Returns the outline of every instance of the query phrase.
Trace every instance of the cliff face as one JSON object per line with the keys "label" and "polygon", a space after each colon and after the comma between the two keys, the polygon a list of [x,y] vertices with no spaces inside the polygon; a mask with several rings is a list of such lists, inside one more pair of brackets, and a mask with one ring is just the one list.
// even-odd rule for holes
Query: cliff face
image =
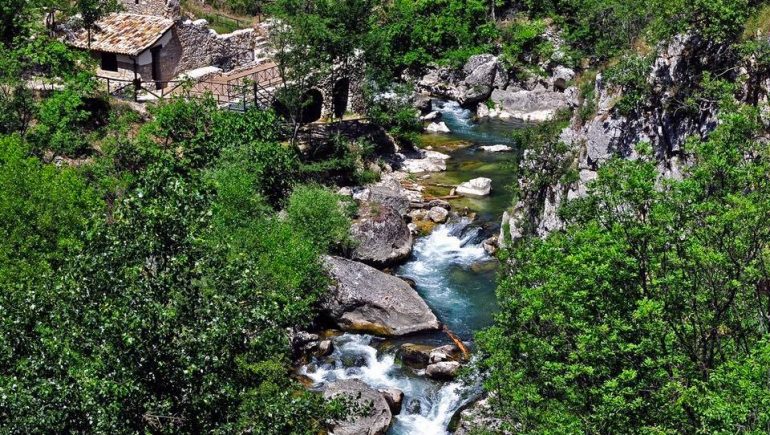
{"label": "cliff face", "polygon": [[[576,111],[567,127],[562,131],[558,139],[567,145],[574,160],[572,166],[579,174],[576,180],[565,183],[559,182],[547,188],[535,217],[531,217],[532,204],[520,202],[514,205],[512,212],[503,216],[503,233],[500,240],[520,239],[527,227],[541,237],[563,225],[556,213],[565,199],[572,199],[586,194],[588,184],[596,178],[599,167],[612,157],[637,159],[639,144],[648,144],[657,160],[660,177],[680,177],[682,165],[687,165],[686,141],[691,137],[703,139],[718,125],[717,103],[704,96],[694,95],[693,90],[707,71],[713,76],[738,84],[737,100],[750,104],[767,104],[770,91],[770,77],[758,67],[754,59],[742,61],[726,46],[710,44],[696,37],[680,36],[660,48],[647,77],[649,93],[643,103],[630,113],[622,114],[617,105],[623,96],[623,90],[610,84],[599,74],[594,82],[595,114],[583,120]],[[526,152],[522,164],[528,164]],[[519,180],[521,185],[528,180]]]}

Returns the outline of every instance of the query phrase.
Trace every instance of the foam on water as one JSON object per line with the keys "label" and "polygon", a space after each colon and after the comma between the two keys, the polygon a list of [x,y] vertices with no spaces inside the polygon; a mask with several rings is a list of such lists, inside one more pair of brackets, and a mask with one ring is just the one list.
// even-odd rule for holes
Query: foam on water
{"label": "foam on water", "polygon": [[[470,222],[466,217],[456,222],[436,227],[431,234],[418,240],[413,251],[413,259],[399,268],[398,274],[414,280],[417,290],[443,322],[464,338],[469,338],[473,331],[489,323],[490,304],[494,304],[493,295],[489,294],[485,299],[477,287],[481,282],[471,268],[474,264],[492,260],[480,245],[480,229],[468,227]],[[494,276],[484,279],[494,281]]]}
{"label": "foam on water", "polygon": [[[403,411],[396,416],[389,433],[395,435],[442,435],[447,433],[447,426],[454,412],[474,398],[478,391],[478,385],[468,386],[460,382],[454,382],[443,384],[426,378],[423,373],[414,373],[409,369],[396,364],[394,351],[380,354],[374,346],[374,338],[367,335],[345,334],[334,339],[335,349],[331,356],[324,361],[314,361],[310,364],[301,368],[300,373],[309,377],[317,388],[322,388],[325,384],[339,380],[357,379],[376,389],[396,388],[404,393]],[[414,401],[419,402],[419,407],[409,405]]]}
{"label": "foam on water", "polygon": [[439,111],[442,115],[442,120],[451,131],[451,135],[460,139],[471,141],[477,144],[513,144],[510,134],[511,129],[520,128],[524,123],[520,121],[495,119],[476,122],[473,112],[454,101],[433,100],[435,110]]}

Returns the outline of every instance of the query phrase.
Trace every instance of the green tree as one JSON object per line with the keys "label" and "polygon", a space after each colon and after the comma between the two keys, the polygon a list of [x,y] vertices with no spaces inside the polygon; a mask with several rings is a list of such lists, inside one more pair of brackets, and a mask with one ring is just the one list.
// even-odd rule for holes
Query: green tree
{"label": "green tree", "polygon": [[[480,335],[480,345],[492,374],[485,385],[494,392],[497,411],[524,433],[561,432],[616,433],[641,432],[671,433],[764,432],[769,414],[753,400],[767,401],[769,375],[754,368],[766,352],[770,295],[765,289],[769,274],[767,259],[770,228],[765,217],[770,209],[768,146],[757,139],[759,130],[757,112],[751,107],[723,115],[720,127],[705,141],[690,140],[687,146],[694,158],[682,181],[660,179],[653,159],[617,160],[604,166],[588,197],[569,203],[562,212],[567,228],[542,240],[531,238],[513,252],[512,265],[497,290],[502,309],[494,327]],[[736,393],[730,381],[742,386],[748,395],[730,407],[727,403]]]}
{"label": "green tree", "polygon": [[92,41],[91,32],[94,25],[102,18],[106,15],[117,10],[118,6],[117,0],[76,0],[76,8],[81,17],[84,26],[87,32],[87,43],[89,50]]}
{"label": "green tree", "polygon": [[322,187],[316,186],[299,186],[290,196],[286,210],[289,224],[312,242],[320,252],[334,251],[339,253],[350,246],[352,242],[349,234],[351,205],[343,202],[345,198]]}
{"label": "green tree", "polygon": [[[211,102],[170,101],[154,110],[155,119],[142,127],[136,138],[122,138],[109,146],[103,159],[82,173],[42,164],[29,156],[20,139],[2,139],[0,213],[6,238],[0,246],[0,301],[3,325],[0,337],[0,431],[61,432],[157,433],[248,432],[271,434],[315,434],[324,429],[327,419],[349,413],[343,403],[329,402],[291,379],[290,329],[305,327],[316,315],[317,303],[329,286],[318,256],[327,248],[311,236],[320,232],[317,222],[303,221],[302,231],[277,217],[270,201],[283,204],[293,185],[291,173],[297,162],[293,153],[271,139],[276,133],[273,114],[254,112],[243,114],[206,111]],[[347,221],[341,211],[329,210],[330,234],[342,235]],[[297,221],[315,213],[297,199],[293,208]],[[132,130],[129,125],[115,121],[116,136]],[[331,192],[320,193],[323,207],[331,207]]]}

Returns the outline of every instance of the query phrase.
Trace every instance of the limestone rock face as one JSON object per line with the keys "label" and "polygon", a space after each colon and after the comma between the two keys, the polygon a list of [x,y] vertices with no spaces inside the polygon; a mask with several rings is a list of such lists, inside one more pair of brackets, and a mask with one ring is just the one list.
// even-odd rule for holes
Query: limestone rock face
{"label": "limestone rock face", "polygon": [[359,380],[343,380],[329,384],[324,393],[324,398],[329,399],[342,396],[355,401],[365,408],[370,407],[369,412],[359,416],[351,417],[346,420],[333,422],[331,430],[335,435],[384,435],[390,426],[392,419],[392,415],[389,405],[381,393],[371,388]]}
{"label": "limestone rock face", "polygon": [[[623,97],[623,89],[607,81],[601,74],[597,75],[594,85],[594,114],[586,119],[574,117],[571,125],[561,132],[559,140],[570,147],[579,176],[575,181],[564,185],[560,183],[549,187],[534,227],[537,235],[542,236],[564,227],[557,212],[565,200],[578,198],[586,194],[588,184],[597,178],[597,171],[605,162],[614,157],[630,159],[640,158],[636,145],[644,143],[652,149],[661,178],[678,178],[682,176],[682,168],[688,165],[687,154],[682,152],[688,137],[705,138],[718,125],[716,106],[704,107],[696,114],[678,110],[676,102],[686,98],[681,93],[693,88],[706,66],[714,71],[715,65],[724,65],[727,70],[733,66],[710,41],[690,35],[678,35],[657,48],[659,54],[652,64],[646,79],[651,89],[635,111],[621,113],[616,107]],[[521,221],[525,215],[522,204],[517,204],[503,220],[509,230],[500,240],[517,239],[523,236]],[[555,90],[545,88],[538,92],[558,92],[555,79],[560,78],[569,83],[571,72],[557,68],[553,73]],[[755,82],[746,71],[735,71],[736,76],[744,75],[744,83]],[[570,94],[568,88],[563,94]]]}
{"label": "limestone rock face", "polygon": [[322,305],[326,314],[341,330],[371,333],[382,336],[399,336],[422,331],[437,330],[440,326],[436,317],[418,293],[403,280],[361,263],[337,257],[328,256],[324,258],[325,266],[333,282],[328,298]]}
{"label": "limestone rock face", "polygon": [[456,193],[468,196],[479,197],[488,196],[491,191],[491,186],[492,180],[488,178],[480,177],[479,178],[473,179],[467,182],[462,183],[456,188]]}
{"label": "limestone rock face", "polygon": [[494,89],[503,88],[507,85],[509,80],[506,68],[502,64],[497,57],[491,54],[483,54],[470,57],[462,69],[458,71],[445,68],[437,69],[428,73],[419,80],[418,85],[424,91],[434,95],[454,100],[464,105],[474,104],[486,100]]}
{"label": "limestone rock face", "polygon": [[542,86],[533,90],[511,89],[501,90],[497,89],[492,92],[491,99],[498,111],[497,117],[508,118],[514,118],[534,122],[539,122],[552,119],[558,111],[570,107],[572,103],[572,93],[553,91]]}
{"label": "limestone rock face", "polygon": [[[382,202],[364,202],[359,206],[360,218],[351,225],[351,234],[356,245],[350,258],[378,267],[383,267],[397,263],[408,258],[411,253],[413,243],[413,239],[407,224],[400,213],[390,205]],[[399,206],[400,210],[405,212],[408,208],[408,204],[404,207],[400,200],[391,199],[385,190],[379,189],[377,195],[389,203]]]}

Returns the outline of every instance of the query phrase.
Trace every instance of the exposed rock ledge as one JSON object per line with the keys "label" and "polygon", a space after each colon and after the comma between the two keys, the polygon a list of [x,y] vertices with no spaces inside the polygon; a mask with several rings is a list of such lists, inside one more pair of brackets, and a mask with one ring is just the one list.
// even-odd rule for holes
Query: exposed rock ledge
{"label": "exposed rock ledge", "polygon": [[332,422],[332,432],[336,435],[384,435],[391,424],[392,418],[392,413],[388,403],[381,393],[371,388],[360,380],[342,380],[330,384],[324,392],[324,398],[346,397],[361,405],[364,409],[364,415],[350,417],[346,420]]}
{"label": "exposed rock ledge", "polygon": [[[444,68],[437,68],[422,77],[418,82],[418,90],[439,97],[454,100],[467,107],[478,104],[477,115],[483,117],[513,118],[528,121],[545,121],[553,118],[558,111],[577,106],[578,90],[570,85],[575,76],[574,70],[559,66],[553,68],[547,77],[534,77],[521,81],[509,80],[508,73],[496,56],[489,54],[471,56],[461,71]],[[438,124],[430,124],[434,131],[439,128]]]}
{"label": "exposed rock ledge", "polygon": [[329,318],[342,330],[375,334],[382,336],[400,336],[422,331],[437,330],[440,326],[439,321],[422,298],[403,280],[361,263],[337,257],[325,256],[324,261],[325,266],[333,281],[328,298],[322,305]]}

